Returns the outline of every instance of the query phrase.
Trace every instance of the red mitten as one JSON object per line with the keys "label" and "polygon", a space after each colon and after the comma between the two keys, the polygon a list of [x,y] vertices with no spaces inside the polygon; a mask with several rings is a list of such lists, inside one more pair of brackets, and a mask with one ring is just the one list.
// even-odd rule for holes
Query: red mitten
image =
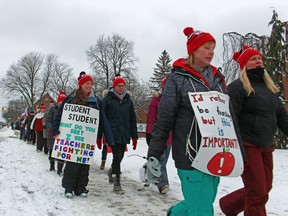
{"label": "red mitten", "polygon": [[101,151],[102,146],[101,139],[97,139],[97,141],[96,141],[98,149],[100,149]]}
{"label": "red mitten", "polygon": [[137,139],[135,138],[133,139],[132,140],[133,150],[136,150],[137,144]]}

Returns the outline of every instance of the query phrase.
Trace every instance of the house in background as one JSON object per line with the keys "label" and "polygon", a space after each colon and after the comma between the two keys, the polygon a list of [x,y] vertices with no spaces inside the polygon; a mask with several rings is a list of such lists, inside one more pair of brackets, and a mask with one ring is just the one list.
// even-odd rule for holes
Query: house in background
{"label": "house in background", "polygon": [[34,103],[34,107],[37,109],[39,108],[41,104],[44,104],[46,108],[49,108],[50,106],[50,104],[51,102],[55,103],[56,101],[51,97],[49,93],[46,93],[45,95]]}

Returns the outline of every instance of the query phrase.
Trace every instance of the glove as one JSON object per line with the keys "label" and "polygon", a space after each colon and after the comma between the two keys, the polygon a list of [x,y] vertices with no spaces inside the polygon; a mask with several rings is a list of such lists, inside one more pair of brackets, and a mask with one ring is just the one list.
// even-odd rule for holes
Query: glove
{"label": "glove", "polygon": [[47,129],[46,125],[43,125],[43,129]]}
{"label": "glove", "polygon": [[101,139],[99,137],[96,142],[97,144],[98,149],[100,149],[101,151],[102,146]]}
{"label": "glove", "polygon": [[133,150],[136,150],[137,144],[137,139],[133,138],[135,139],[132,139]]}
{"label": "glove", "polygon": [[151,134],[147,133],[146,134],[146,142],[148,146],[149,146],[151,139]]}
{"label": "glove", "polygon": [[158,160],[154,157],[149,157],[147,164],[147,182],[150,184],[158,184],[160,182],[161,172],[161,165]]}

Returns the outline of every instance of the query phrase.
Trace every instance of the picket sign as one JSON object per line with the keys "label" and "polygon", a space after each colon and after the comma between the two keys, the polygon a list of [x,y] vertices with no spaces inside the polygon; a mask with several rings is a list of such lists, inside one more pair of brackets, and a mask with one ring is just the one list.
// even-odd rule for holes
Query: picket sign
{"label": "picket sign", "polygon": [[60,133],[55,140],[51,157],[75,163],[85,164],[89,165],[93,163],[92,159],[94,155],[97,136],[99,124],[99,110],[89,107],[75,104],[71,104],[65,103],[63,110],[61,120],[59,128]]}
{"label": "picket sign", "polygon": [[197,154],[192,163],[193,167],[201,171],[211,175],[220,176],[237,177],[241,175],[243,171],[243,160],[238,140],[235,131],[229,107],[229,96],[216,91],[212,91],[208,92],[189,92],[188,94],[202,137],[200,147]]}

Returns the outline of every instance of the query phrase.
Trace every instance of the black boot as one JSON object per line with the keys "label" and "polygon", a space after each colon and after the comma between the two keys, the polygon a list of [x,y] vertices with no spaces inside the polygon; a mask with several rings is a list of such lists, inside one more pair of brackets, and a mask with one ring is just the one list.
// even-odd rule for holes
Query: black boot
{"label": "black boot", "polygon": [[59,162],[58,160],[57,169],[57,174],[60,175],[62,174],[62,171],[64,163],[63,162]]}
{"label": "black boot", "polygon": [[50,169],[48,170],[52,171],[55,171],[55,165],[54,160],[52,161],[50,161]]}

